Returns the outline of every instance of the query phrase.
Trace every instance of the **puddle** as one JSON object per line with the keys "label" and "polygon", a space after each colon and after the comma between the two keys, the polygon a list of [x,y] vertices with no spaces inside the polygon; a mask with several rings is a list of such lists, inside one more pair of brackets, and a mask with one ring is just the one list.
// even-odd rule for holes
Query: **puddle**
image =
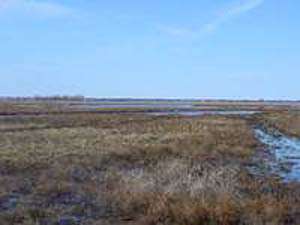
{"label": "puddle", "polygon": [[82,222],[81,221],[79,218],[75,217],[63,217],[59,219],[58,224],[61,225],[78,225]]}
{"label": "puddle", "polygon": [[21,197],[20,194],[15,193],[5,196],[1,197],[0,200],[0,212],[3,211],[9,211],[14,210],[17,206],[18,202]]}
{"label": "puddle", "polygon": [[289,137],[281,134],[275,133],[277,134],[271,134],[267,133],[264,129],[260,128],[255,128],[255,136],[259,139],[261,143],[265,144],[269,153],[272,156],[265,156],[263,160],[266,165],[271,171],[273,173],[281,177],[285,182],[294,181],[300,181],[300,139]]}
{"label": "puddle", "polygon": [[157,112],[153,112],[147,113],[148,115],[161,116],[175,115],[188,116],[197,116],[214,115],[245,115],[243,116],[249,115],[253,115],[259,113],[258,111],[222,111],[218,110],[204,111],[190,111],[180,110],[178,111],[169,111]]}
{"label": "puddle", "polygon": [[142,108],[153,109],[172,108],[181,108],[179,109],[191,108],[192,106],[192,104],[182,103],[150,103],[146,104],[140,103],[125,103],[121,104],[113,103],[108,103],[104,104],[84,104],[72,105],[71,107],[75,109],[108,109],[127,108],[137,108],[144,109]]}

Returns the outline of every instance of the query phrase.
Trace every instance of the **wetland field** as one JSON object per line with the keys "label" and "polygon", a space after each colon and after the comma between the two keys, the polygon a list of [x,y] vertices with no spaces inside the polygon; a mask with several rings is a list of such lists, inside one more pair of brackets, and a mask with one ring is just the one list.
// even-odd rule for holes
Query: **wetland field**
{"label": "wetland field", "polygon": [[0,101],[0,225],[116,225],[121,224],[142,225],[300,225],[300,104],[296,102],[233,101],[161,100],[90,100],[86,101],[48,100],[6,100]]}

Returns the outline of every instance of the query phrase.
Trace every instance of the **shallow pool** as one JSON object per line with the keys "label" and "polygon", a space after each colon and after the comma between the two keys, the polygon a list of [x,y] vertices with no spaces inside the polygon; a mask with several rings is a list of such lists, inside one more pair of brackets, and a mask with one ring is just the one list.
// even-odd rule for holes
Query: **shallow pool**
{"label": "shallow pool", "polygon": [[281,134],[273,134],[267,133],[264,129],[260,128],[256,128],[255,133],[256,137],[264,144],[267,146],[267,150],[275,157],[264,160],[275,174],[276,173],[286,181],[300,181],[300,139],[286,136]]}

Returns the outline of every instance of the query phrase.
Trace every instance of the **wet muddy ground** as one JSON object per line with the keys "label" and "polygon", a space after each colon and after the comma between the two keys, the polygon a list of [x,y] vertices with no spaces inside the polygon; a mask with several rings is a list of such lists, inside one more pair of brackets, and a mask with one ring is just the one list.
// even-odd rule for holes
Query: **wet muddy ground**
{"label": "wet muddy ground", "polygon": [[300,181],[300,139],[292,137],[287,136],[278,132],[269,133],[261,127],[257,127],[254,129],[255,135],[258,139],[264,146],[267,153],[265,156],[261,156],[262,161],[265,165],[264,166],[269,169],[270,172],[279,176],[286,182],[291,181]]}

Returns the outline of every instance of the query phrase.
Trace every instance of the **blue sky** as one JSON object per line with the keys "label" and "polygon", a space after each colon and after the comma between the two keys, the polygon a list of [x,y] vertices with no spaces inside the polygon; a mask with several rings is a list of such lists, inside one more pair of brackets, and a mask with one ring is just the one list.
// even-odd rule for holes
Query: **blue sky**
{"label": "blue sky", "polygon": [[5,96],[70,94],[80,94],[99,97],[203,97],[207,98],[300,99],[300,1],[290,0],[281,1],[273,0],[163,0],[142,1],[138,0],[113,0],[109,1],[99,0],[0,0],[0,95]]}

